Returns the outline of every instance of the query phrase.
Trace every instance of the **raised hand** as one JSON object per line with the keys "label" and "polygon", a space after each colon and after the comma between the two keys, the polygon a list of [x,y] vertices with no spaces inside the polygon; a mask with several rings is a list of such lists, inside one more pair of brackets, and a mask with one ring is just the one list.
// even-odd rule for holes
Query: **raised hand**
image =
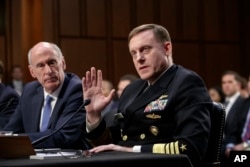
{"label": "raised hand", "polygon": [[87,119],[90,124],[93,124],[97,122],[101,119],[101,112],[109,103],[112,99],[113,95],[114,97],[115,90],[113,89],[107,97],[103,94],[102,89],[102,72],[103,71],[99,70],[96,71],[95,67],[91,67],[90,71],[88,71],[86,72],[86,76],[82,78],[83,95],[84,99],[90,99],[90,104],[85,107],[86,109],[87,115]]}

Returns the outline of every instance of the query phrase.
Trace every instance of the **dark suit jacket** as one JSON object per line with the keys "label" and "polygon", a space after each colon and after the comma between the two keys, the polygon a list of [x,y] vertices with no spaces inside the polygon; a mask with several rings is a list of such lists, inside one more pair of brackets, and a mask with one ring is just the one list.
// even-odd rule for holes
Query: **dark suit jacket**
{"label": "dark suit jacket", "polygon": [[241,108],[239,110],[235,116],[234,114],[234,121],[233,119],[234,126],[231,126],[231,129],[228,133],[225,139],[225,145],[229,144],[227,143],[238,144],[242,142],[242,138],[241,136],[243,132],[244,127],[247,120],[247,116],[250,106],[250,97],[249,97],[243,101],[245,102],[241,104]]}
{"label": "dark suit jacket", "polygon": [[[170,143],[175,141],[179,141],[179,152],[182,153],[187,154],[193,163],[193,164],[198,164],[205,154],[210,132],[210,125],[211,127],[209,112],[212,106],[212,102],[210,98],[206,87],[202,79],[197,74],[178,65],[173,65],[155,84],[142,93],[147,85],[147,81],[141,80],[136,81],[126,87],[119,101],[118,112],[121,112],[124,118],[119,120],[120,124],[119,131],[115,133],[113,132],[113,138],[118,135],[118,144],[126,146],[142,145],[141,152],[153,152],[153,147],[160,143]],[[98,133],[104,129],[105,125],[103,122],[97,128],[88,134],[90,139],[94,140]],[[186,149],[181,149],[181,145],[187,145]]]}
{"label": "dark suit jacket", "polygon": [[[14,131],[14,133],[23,133],[28,134],[29,138],[33,142],[44,136],[48,135],[52,133],[62,125],[70,116],[76,112],[83,102],[83,97],[82,86],[80,78],[73,74],[66,74],[64,82],[56,103],[48,125],[48,130],[43,132],[39,132],[39,126],[40,122],[41,110],[44,100],[44,95],[43,88],[38,81],[34,81],[26,84],[25,88],[22,95],[20,99],[20,103],[12,118],[4,129]],[[85,111],[82,107],[71,120],[59,131],[42,142],[33,146],[36,148],[79,148],[81,133],[81,128],[85,123]]]}
{"label": "dark suit jacket", "polygon": [[240,117],[238,116],[242,115],[242,109],[244,102],[245,104],[245,99],[240,96],[236,99],[236,100],[234,104],[232,106],[228,113],[227,117],[226,118],[224,132],[224,137],[225,137],[223,141],[223,142],[227,143],[230,142],[225,140],[229,139],[226,137],[232,132],[230,131],[234,131],[235,127],[237,132],[238,128],[236,125],[236,121],[237,117]]}
{"label": "dark suit jacket", "polygon": [[1,129],[6,125],[9,120],[11,116],[14,112],[18,104],[19,100],[19,96],[16,92],[15,90],[8,86],[3,85],[5,84],[0,83],[0,129]]}

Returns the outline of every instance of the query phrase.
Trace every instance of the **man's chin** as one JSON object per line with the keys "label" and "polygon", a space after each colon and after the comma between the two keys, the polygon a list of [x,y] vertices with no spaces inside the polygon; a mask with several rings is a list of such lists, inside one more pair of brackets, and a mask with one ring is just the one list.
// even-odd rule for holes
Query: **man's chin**
{"label": "man's chin", "polygon": [[46,83],[45,87],[47,91],[48,90],[50,92],[52,92],[56,90],[59,86],[59,83],[57,82],[48,82],[50,83]]}

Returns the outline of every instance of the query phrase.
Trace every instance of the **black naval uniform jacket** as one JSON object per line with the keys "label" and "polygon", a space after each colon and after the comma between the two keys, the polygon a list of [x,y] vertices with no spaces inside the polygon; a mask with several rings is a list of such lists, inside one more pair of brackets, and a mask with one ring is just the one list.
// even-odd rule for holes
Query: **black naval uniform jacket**
{"label": "black naval uniform jacket", "polygon": [[[127,86],[119,101],[118,112],[118,128],[108,129],[112,132],[113,142],[114,143],[124,146],[130,146],[141,145],[141,152],[147,152],[167,154],[187,154],[194,166],[201,161],[205,153],[210,132],[210,120],[209,111],[212,107],[212,103],[206,87],[202,79],[194,72],[177,65],[173,65],[151,86],[147,89],[148,83],[144,80],[139,80]],[[106,127],[103,119],[99,126],[91,132],[87,134],[88,139],[94,141],[99,144],[107,144],[102,142],[109,135],[104,135]]]}

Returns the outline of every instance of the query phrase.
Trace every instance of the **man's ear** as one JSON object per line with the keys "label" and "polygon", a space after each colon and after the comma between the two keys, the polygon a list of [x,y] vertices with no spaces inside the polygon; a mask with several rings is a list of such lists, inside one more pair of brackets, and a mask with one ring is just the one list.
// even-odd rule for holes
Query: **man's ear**
{"label": "man's ear", "polygon": [[166,54],[168,55],[172,54],[172,46],[171,42],[167,41],[169,42],[165,42],[164,45]]}
{"label": "man's ear", "polygon": [[35,75],[33,67],[30,65],[28,66],[29,68],[30,73],[33,78],[36,78],[36,75]]}
{"label": "man's ear", "polygon": [[66,68],[66,63],[64,57],[62,60],[62,67],[64,71]]}

